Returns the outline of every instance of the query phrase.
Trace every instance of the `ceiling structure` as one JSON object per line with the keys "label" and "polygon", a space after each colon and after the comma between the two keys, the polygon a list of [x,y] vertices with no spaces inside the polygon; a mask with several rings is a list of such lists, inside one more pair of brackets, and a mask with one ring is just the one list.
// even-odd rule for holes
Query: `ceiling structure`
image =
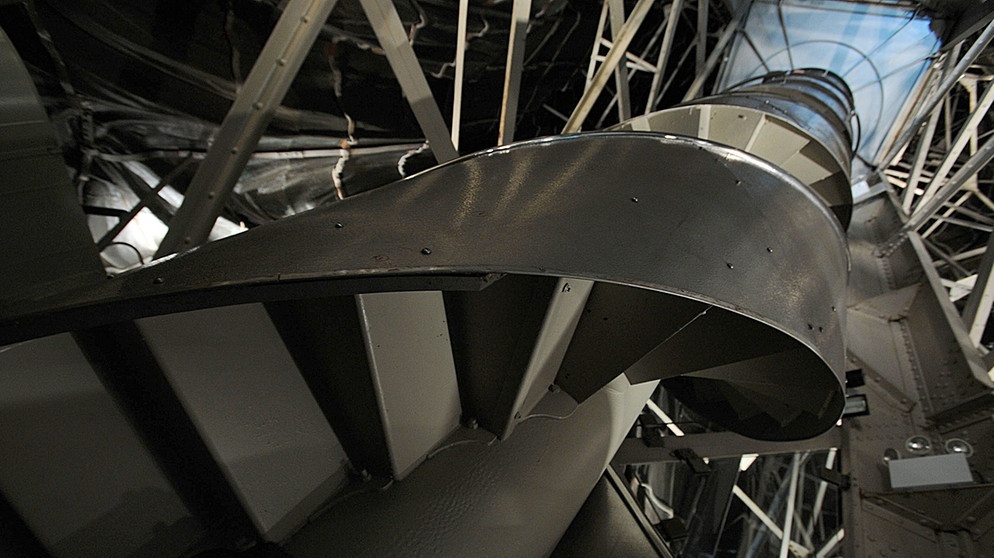
{"label": "ceiling structure", "polygon": [[[256,1],[62,2],[0,2],[7,129],[1,148],[11,181],[0,216],[10,225],[0,313],[0,450],[10,457],[0,469],[0,548],[12,555],[291,555],[502,552],[510,555],[985,556],[994,536],[991,356],[992,182],[990,15],[981,2],[623,2]],[[777,101],[776,71],[801,76],[807,67],[828,70],[845,82],[852,100],[828,137]],[[815,183],[829,174],[853,185],[840,199]],[[756,93],[757,118],[722,109]],[[836,134],[851,159],[819,154]],[[844,397],[848,406],[841,427],[831,427]],[[205,241],[238,235],[176,257]],[[668,115],[637,118],[682,103]]]}

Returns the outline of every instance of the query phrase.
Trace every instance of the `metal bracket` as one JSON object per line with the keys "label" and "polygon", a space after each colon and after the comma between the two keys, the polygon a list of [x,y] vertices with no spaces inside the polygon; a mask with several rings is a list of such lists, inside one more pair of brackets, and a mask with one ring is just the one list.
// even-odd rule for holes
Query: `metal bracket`
{"label": "metal bracket", "polygon": [[711,471],[710,467],[692,448],[681,448],[673,451],[672,454],[690,467],[694,475],[708,475]]}

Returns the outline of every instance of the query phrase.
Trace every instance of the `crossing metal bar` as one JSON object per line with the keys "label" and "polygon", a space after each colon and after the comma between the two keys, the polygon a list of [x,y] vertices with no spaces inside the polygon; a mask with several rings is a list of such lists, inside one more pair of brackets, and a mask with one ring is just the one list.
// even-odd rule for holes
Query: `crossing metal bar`
{"label": "crossing metal bar", "polygon": [[994,233],[989,238],[977,275],[976,281],[967,301],[963,314],[963,320],[967,327],[970,339],[975,346],[979,346],[994,303],[994,274],[991,269],[994,265]]}
{"label": "crossing metal bar", "polygon": [[298,72],[325,21],[336,4],[336,0],[290,0],[221,125],[211,146],[193,178],[184,199],[155,255],[156,258],[193,248],[206,240],[253,151]]}
{"label": "crossing metal bar", "polygon": [[501,111],[499,126],[498,145],[504,145],[513,141],[515,129],[522,71],[523,67],[528,23],[530,18],[531,0],[514,0],[512,14]]}
{"label": "crossing metal bar", "polygon": [[697,26],[696,55],[696,62],[695,69],[699,75],[704,70],[706,57],[706,48],[708,28],[709,6],[709,0],[698,0]]}
{"label": "crossing metal bar", "polygon": [[698,96],[708,76],[712,73],[728,44],[738,29],[742,16],[740,13],[736,18],[729,22],[722,31],[714,48],[708,57],[703,69],[699,72],[683,97],[682,102],[690,101]]}
{"label": "crossing metal bar", "polygon": [[795,501],[797,493],[797,489],[800,464],[800,454],[794,453],[792,460],[790,482],[786,505],[783,533],[779,554],[779,558],[787,558],[790,550],[791,534],[794,518]]}
{"label": "crossing metal bar", "polygon": [[994,38],[994,21],[991,21],[963,57],[942,81],[935,92],[925,101],[916,118],[904,130],[886,153],[877,162],[877,167],[886,167],[904,147],[925,121],[956,83],[960,77],[986,47],[989,42]]}
{"label": "crossing metal bar", "polygon": [[467,41],[468,0],[460,0],[457,30],[457,44],[456,48],[453,104],[451,126],[451,137],[454,148],[458,151],[461,120],[461,111],[465,64],[465,53]]}
{"label": "crossing metal bar", "polygon": [[906,213],[910,213],[917,185],[919,183],[924,165],[930,151],[931,145],[941,112],[940,109],[934,109],[929,119],[925,129],[920,139],[915,158],[906,186],[902,201],[902,208]]}
{"label": "crossing metal bar", "polygon": [[441,163],[457,158],[458,154],[452,142],[450,133],[425,77],[424,73],[417,59],[392,0],[360,0],[363,9],[372,26],[377,38],[423,132],[437,161]]}
{"label": "crossing metal bar", "polygon": [[[619,121],[624,121],[631,118],[631,107],[629,87],[629,80],[627,66],[623,63],[618,63],[615,69],[615,79],[616,85]],[[610,6],[609,10],[612,38],[616,37],[621,31],[624,24],[624,0],[608,0]]]}
{"label": "crossing metal bar", "polygon": [[949,149],[939,168],[935,173],[928,187],[920,200],[919,205],[927,203],[939,188],[943,180],[952,168],[969,141],[973,137],[979,124],[983,120],[994,101],[994,85],[989,85],[976,107],[972,112],[967,121],[960,130],[953,144]]}
{"label": "crossing metal bar", "polygon": [[667,64],[675,35],[676,28],[683,5],[683,0],[674,0],[670,6],[670,10],[666,22],[666,29],[657,62],[654,76],[650,88],[649,96],[647,102],[645,112],[647,114],[653,111],[657,101],[662,81],[662,76]]}
{"label": "crossing metal bar", "polygon": [[644,20],[654,0],[639,0],[633,9],[618,35],[614,39],[614,44],[605,57],[604,61],[598,68],[589,86],[585,91],[566,124],[563,130],[564,134],[578,132],[607,81],[609,74],[613,73],[614,68],[625,56],[628,46]]}
{"label": "crossing metal bar", "polygon": [[942,206],[946,203],[981,169],[994,159],[994,136],[991,136],[984,144],[936,193],[928,202],[918,208],[906,224],[887,240],[878,252],[879,256],[888,256],[906,239],[909,232],[916,231],[939,211]]}

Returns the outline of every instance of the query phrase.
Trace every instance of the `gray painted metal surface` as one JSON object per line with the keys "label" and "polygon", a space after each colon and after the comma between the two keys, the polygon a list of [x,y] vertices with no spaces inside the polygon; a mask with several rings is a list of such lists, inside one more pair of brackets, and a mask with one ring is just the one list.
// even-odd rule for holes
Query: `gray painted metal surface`
{"label": "gray painted metal surface", "polygon": [[966,455],[961,453],[953,453],[887,461],[891,488],[896,489],[930,488],[974,482],[969,466]]}
{"label": "gray painted metal surface", "polygon": [[317,505],[327,499],[347,479],[341,465],[346,456],[333,431],[324,418],[262,305],[241,305],[154,317],[138,321],[141,331],[187,411],[260,532],[267,540],[281,540],[298,528]]}
{"label": "gray painted metal surface", "polygon": [[424,457],[458,427],[461,409],[456,375],[442,294],[437,291],[362,294],[356,297],[370,369],[377,394],[377,401],[392,464],[393,477],[401,479],[422,461]]}
{"label": "gray painted metal surface", "polygon": [[[598,344],[608,348],[619,339],[643,336],[636,344],[626,342],[613,369],[572,369],[571,374],[598,376],[566,390],[581,400],[641,359],[641,352],[657,346],[664,355],[678,347],[712,347],[707,351],[691,351],[676,368],[641,369],[635,376],[639,382],[691,371],[677,387],[691,406],[719,413],[726,426],[760,438],[787,439],[817,434],[832,425],[842,410],[843,313],[848,261],[842,232],[831,213],[808,188],[780,170],[749,155],[703,141],[649,134],[600,133],[537,140],[480,153],[329,207],[269,225],[121,277],[82,293],[26,306],[0,323],[0,338],[7,342],[85,325],[223,304],[381,291],[479,288],[479,277],[501,273],[579,278],[629,287],[634,296],[646,289],[659,301],[696,301],[708,317],[642,331],[628,331],[623,320]],[[565,358],[596,349],[574,341]],[[776,362],[776,375],[763,377],[767,360]],[[737,375],[752,387],[731,387]],[[792,388],[816,399],[791,397]],[[567,380],[561,368],[557,383]]]}
{"label": "gray painted metal surface", "polygon": [[142,554],[150,556],[179,555],[203,535],[203,523],[188,510],[155,460],[113,400],[70,335],[58,335],[0,349],[0,490],[52,557],[96,558]]}

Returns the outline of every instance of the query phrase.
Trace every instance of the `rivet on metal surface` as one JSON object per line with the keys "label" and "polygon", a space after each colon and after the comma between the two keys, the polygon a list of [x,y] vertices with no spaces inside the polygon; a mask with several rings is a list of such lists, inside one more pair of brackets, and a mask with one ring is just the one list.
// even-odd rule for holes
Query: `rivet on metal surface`
{"label": "rivet on metal surface", "polygon": [[430,248],[425,247],[425,248],[422,249],[421,252],[423,255],[430,255],[432,252]]}
{"label": "rivet on metal surface", "polygon": [[163,278],[159,277],[157,277],[153,279],[152,283],[155,284],[161,284],[164,282]]}
{"label": "rivet on metal surface", "polygon": [[[931,444],[928,438],[919,435],[917,436],[912,436],[906,440],[905,445],[908,450],[917,453],[923,453],[928,452],[931,448]],[[906,400],[902,400],[902,404],[906,403]]]}
{"label": "rivet on metal surface", "polygon": [[773,253],[773,251],[774,251],[772,247],[767,247],[766,250],[769,253]]}
{"label": "rivet on metal surface", "polygon": [[639,201],[640,200],[636,197],[632,197],[631,200],[634,203],[638,203]]}
{"label": "rivet on metal surface", "polygon": [[236,148],[232,148],[230,151],[231,154],[234,155],[238,153],[238,149]]}
{"label": "rivet on metal surface", "polygon": [[281,59],[283,58],[276,60],[276,64],[279,66],[285,66],[286,62],[286,59]]}
{"label": "rivet on metal surface", "polygon": [[335,228],[340,229],[344,227],[343,223],[336,223],[334,226]]}
{"label": "rivet on metal surface", "polygon": [[730,269],[734,269],[734,267],[732,263],[728,262],[726,262],[726,266]]}
{"label": "rivet on metal surface", "polygon": [[946,451],[951,454],[958,453],[964,454],[969,457],[973,456],[973,448],[967,441],[957,438],[951,438],[946,441],[945,446]]}

